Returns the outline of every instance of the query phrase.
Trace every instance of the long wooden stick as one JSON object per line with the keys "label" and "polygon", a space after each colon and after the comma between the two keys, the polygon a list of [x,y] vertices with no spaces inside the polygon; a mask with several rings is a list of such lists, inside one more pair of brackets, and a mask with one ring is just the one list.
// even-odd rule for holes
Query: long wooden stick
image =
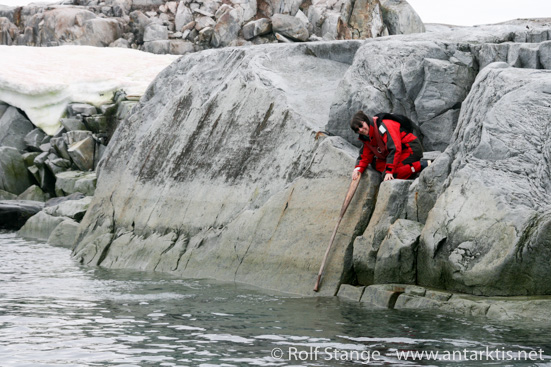
{"label": "long wooden stick", "polygon": [[340,215],[337,223],[332,234],[329,244],[327,248],[320,268],[315,286],[313,290],[316,292],[318,292],[320,284],[327,258],[333,243],[336,236],[337,231],[347,209],[354,195],[360,181],[361,176],[356,179],[352,181],[349,187],[348,191],[341,209]]}

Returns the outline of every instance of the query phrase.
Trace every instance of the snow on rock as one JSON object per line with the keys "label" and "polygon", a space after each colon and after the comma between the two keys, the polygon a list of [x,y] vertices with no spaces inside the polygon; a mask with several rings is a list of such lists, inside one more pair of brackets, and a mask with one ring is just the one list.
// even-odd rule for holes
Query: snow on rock
{"label": "snow on rock", "polygon": [[132,49],[112,48],[102,48],[87,46],[36,47],[16,46],[0,46],[0,100],[24,111],[35,126],[39,127],[52,136],[60,126],[60,119],[65,112],[67,105],[72,102],[84,102],[98,106],[110,101],[115,91],[122,89],[129,95],[142,95],[159,72],[180,56],[172,55],[156,55]]}

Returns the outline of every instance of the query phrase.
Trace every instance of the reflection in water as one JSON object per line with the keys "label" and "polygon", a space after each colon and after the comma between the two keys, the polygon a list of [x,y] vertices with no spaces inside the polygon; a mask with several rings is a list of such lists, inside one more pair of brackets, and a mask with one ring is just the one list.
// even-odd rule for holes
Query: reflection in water
{"label": "reflection in water", "polygon": [[[206,281],[176,279],[168,276],[149,273],[84,268],[71,259],[69,250],[21,239],[10,233],[0,233],[0,356],[1,366],[233,366],[346,366],[367,361],[367,357],[378,356],[370,365],[538,365],[532,361],[473,361],[451,362],[441,359],[437,361],[399,361],[396,352],[401,351],[450,351],[455,350],[486,351],[486,349],[519,352],[551,349],[551,342],[546,329],[537,325],[493,323],[485,319],[433,314],[429,312],[410,312],[368,309],[353,302],[341,301],[335,298],[304,298],[267,292],[239,285]],[[551,363],[551,357],[543,353],[544,362],[538,361],[542,366]]]}

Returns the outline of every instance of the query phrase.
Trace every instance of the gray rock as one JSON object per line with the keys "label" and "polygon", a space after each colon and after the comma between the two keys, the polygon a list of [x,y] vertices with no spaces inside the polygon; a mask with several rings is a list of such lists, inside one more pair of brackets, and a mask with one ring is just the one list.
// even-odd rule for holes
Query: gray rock
{"label": "gray rock", "polygon": [[37,156],[41,154],[42,153],[36,152],[26,152],[28,153],[23,153],[22,156],[23,159],[26,167],[30,167],[30,166],[34,165],[34,160]]}
{"label": "gray rock", "polygon": [[[259,8],[263,5],[257,0],[236,0],[232,2],[234,7],[242,14],[242,20],[246,22],[250,20],[258,14],[256,13],[260,13]],[[210,8],[213,9],[215,8],[214,4],[217,2],[213,1]],[[295,3],[299,2],[299,0],[292,1]],[[277,0],[272,3],[277,3]],[[269,16],[268,13],[264,15]],[[286,2],[290,2],[289,0]]]}
{"label": "gray rock", "polygon": [[[53,193],[53,188],[55,185],[55,178],[49,168],[47,167],[46,162],[50,155],[48,152],[43,152],[36,157],[34,161],[35,165],[28,168],[29,172],[31,172],[35,178],[39,185],[42,190],[49,193]],[[57,159],[53,154],[51,159]]]}
{"label": "gray rock", "polygon": [[117,19],[99,18],[91,19],[85,22],[84,27],[84,36],[78,40],[74,42],[76,44],[87,45],[99,47],[106,47],[122,36],[123,32],[122,26]]}
{"label": "gray rock", "polygon": [[51,245],[69,248],[73,248],[78,232],[79,224],[71,219],[66,219],[57,225],[48,238],[47,243]]}
{"label": "gray rock", "polygon": [[277,32],[284,36],[292,39],[298,41],[307,41],[309,36],[308,30],[306,26],[302,20],[296,17],[288,15],[280,14],[274,14],[271,19],[273,32]]}
{"label": "gray rock", "polygon": [[161,40],[157,41],[152,41],[144,43],[143,48],[144,51],[156,54],[168,54],[170,51],[170,41],[168,40]]}
{"label": "gray rock", "polygon": [[78,200],[67,200],[60,203],[56,205],[50,205],[46,207],[42,210],[47,214],[58,217],[63,217],[70,218],[75,221],[80,222],[84,216],[89,206],[92,199],[91,195]]}
{"label": "gray rock", "polygon": [[149,8],[153,6],[159,6],[163,4],[163,0],[132,0],[132,8],[142,8],[144,7]]}
{"label": "gray rock", "polygon": [[41,129],[37,128],[31,131],[25,136],[24,140],[28,150],[31,150],[36,152],[41,151],[40,146],[42,142],[46,135]]}
{"label": "gray rock", "polygon": [[273,6],[273,11],[274,13],[285,14],[293,16],[295,16],[300,7],[300,6],[302,2],[301,0],[275,0],[272,2]]}
{"label": "gray rock", "polygon": [[95,141],[91,136],[86,139],[76,142],[68,146],[68,152],[72,160],[81,171],[88,171],[93,169],[94,165],[94,159]]}
{"label": "gray rock", "polygon": [[0,17],[0,44],[9,46],[15,43],[19,34],[19,30],[17,26],[11,22],[8,18]]}
{"label": "gray rock", "polygon": [[354,286],[346,284],[343,284],[339,289],[337,296],[340,298],[346,299],[354,301],[359,302],[363,294],[366,287],[364,286]]}
{"label": "gray rock", "polygon": [[54,175],[60,172],[66,171],[70,169],[71,167],[71,161],[69,160],[64,159],[60,158],[48,158],[44,163],[48,168]]}
{"label": "gray rock", "polygon": [[117,119],[122,120],[126,119],[131,113],[134,107],[135,105],[136,107],[137,102],[133,101],[122,101],[119,105],[119,107],[117,111]]}
{"label": "gray rock", "polygon": [[57,226],[57,225],[65,220],[65,218],[52,216],[41,211],[28,219],[21,229],[17,232],[20,237],[30,238],[40,240],[48,240],[48,239],[53,231]]}
{"label": "gray rock", "polygon": [[17,149],[10,147],[0,147],[0,189],[18,195],[25,191],[31,185],[25,164],[21,155]]}
{"label": "gray rock", "polygon": [[195,47],[193,43],[188,41],[180,40],[171,40],[170,43],[170,54],[178,55],[182,55],[193,52],[195,51]]}
{"label": "gray rock", "polygon": [[92,105],[83,103],[70,103],[67,110],[71,117],[75,117],[78,115],[85,116],[89,116],[94,115],[98,112],[96,107]]}
{"label": "gray rock", "polygon": [[214,29],[216,23],[212,18],[204,16],[200,16],[195,19],[195,30],[200,31],[205,28],[210,27]]}
{"label": "gray rock", "polygon": [[17,199],[17,195],[10,193],[4,190],[0,190],[0,200],[4,201],[5,200],[15,200]]}
{"label": "gray rock", "polygon": [[381,8],[379,0],[358,0],[354,2],[354,6],[349,21],[350,32],[353,39],[357,39],[374,38],[383,35],[384,29],[384,25]]}
{"label": "gray rock", "polygon": [[131,47],[131,45],[129,41],[123,38],[119,38],[113,42],[110,45],[109,43],[109,47],[129,48]]}
{"label": "gray rock", "polygon": [[375,208],[365,231],[361,237],[356,238],[354,245],[353,259],[354,263],[354,268],[359,284],[366,285],[373,284],[377,256],[380,246],[388,232],[391,225],[399,218],[405,217],[405,209],[407,201],[408,190],[412,181],[408,180],[394,180],[385,182],[380,185]]}
{"label": "gray rock", "polygon": [[421,33],[425,32],[425,27],[420,17],[407,1],[403,0],[380,0],[380,1],[384,23],[388,30],[390,35],[404,34],[417,33]]}
{"label": "gray rock", "polygon": [[79,142],[84,140],[88,138],[93,138],[93,136],[92,132],[85,130],[73,130],[75,131],[70,131],[65,134],[66,140],[67,145],[69,146],[77,142]]}
{"label": "gray rock", "polygon": [[66,140],[62,137],[58,137],[60,138],[52,138],[50,143],[55,150],[57,154],[58,155],[62,158],[70,161],[70,157],[67,150],[68,150],[68,146]]}
{"label": "gray rock", "polygon": [[551,103],[548,91],[551,80],[548,72],[529,69],[507,68],[505,64],[492,64],[481,71],[466,100],[452,144],[443,155],[449,159],[449,176],[428,217],[422,233],[419,249],[418,281],[422,285],[474,294],[495,295],[531,295],[551,293],[547,260],[551,254],[547,245],[551,240],[547,193],[551,185],[545,149],[541,149],[549,138],[545,126],[549,114],[548,107]]}
{"label": "gray rock", "polygon": [[182,28],[187,24],[193,21],[194,19],[193,15],[191,11],[186,5],[184,1],[180,1],[175,15],[175,27],[176,31],[182,31]]}
{"label": "gray rock", "polygon": [[85,118],[86,125],[90,131],[91,131],[96,134],[105,133],[106,133],[110,130],[109,121],[108,117],[104,114],[101,115],[96,115],[88,117]]}
{"label": "gray rock", "polygon": [[85,34],[83,27],[86,21],[96,18],[94,13],[86,9],[73,7],[60,7],[44,11],[43,15],[43,25],[38,32],[38,46],[58,45],[61,43],[73,43]]}
{"label": "gray rock", "polygon": [[37,186],[35,185],[30,186],[30,187],[17,197],[17,200],[21,200],[45,202],[49,199],[49,196]]}
{"label": "gray rock", "polygon": [[250,22],[243,26],[242,30],[243,32],[243,36],[247,41],[255,37],[267,34],[272,32],[272,24],[270,20],[266,18],[263,18]]}
{"label": "gray rock", "polygon": [[231,42],[237,39],[239,32],[241,28],[241,19],[236,9],[232,9],[225,12],[218,18],[215,26],[214,27],[214,32],[211,41],[212,47],[222,47],[230,45]]}
{"label": "gray rock", "polygon": [[11,106],[5,109],[0,119],[0,146],[12,147],[22,151],[27,147],[24,139],[27,134],[31,132],[34,128],[33,124],[14,107]]}
{"label": "gray rock", "polygon": [[62,126],[64,127],[66,131],[82,130],[86,130],[86,127],[82,121],[82,120],[75,118],[62,118],[60,121]]}
{"label": "gray rock", "polygon": [[276,38],[278,42],[283,43],[287,43],[291,44],[295,42],[289,38],[286,37],[278,33],[274,33]]}
{"label": "gray rock", "polygon": [[211,41],[214,34],[214,29],[211,27],[207,27],[200,30],[198,36],[198,43],[204,45],[210,44]]}
{"label": "gray rock", "polygon": [[[312,294],[316,275],[350,181],[350,173],[357,151],[338,137],[314,137],[326,121],[335,86],[348,66],[338,60],[351,53],[352,44],[344,43],[280,45],[211,50],[190,54],[178,60],[161,73],[124,125],[114,136],[100,172],[100,180],[92,203],[82,223],[82,231],[73,255],[85,264],[99,264],[113,268],[125,267],[174,272],[183,276],[229,279],[302,294]],[[342,223],[321,284],[320,294],[334,295],[343,279],[351,279],[351,241],[366,225],[368,212],[373,205],[377,176],[366,173]],[[293,98],[286,98],[284,93],[293,92]],[[243,75],[252,76],[243,84]],[[201,164],[210,150],[206,165]],[[222,70],[240,70],[229,74]]]}
{"label": "gray rock", "polygon": [[443,150],[449,143],[451,133],[455,129],[463,101],[471,87],[480,63],[484,48],[481,44],[490,43],[503,43],[509,41],[513,35],[525,33],[526,27],[484,27],[454,32],[425,33],[421,34],[398,36],[375,40],[367,40],[357,54],[355,61],[338,87],[326,131],[345,137],[353,144],[358,144],[357,137],[343,121],[349,121],[356,110],[362,110],[370,116],[382,112],[391,112],[406,115],[419,124],[424,135],[423,143],[426,149]]}
{"label": "gray rock", "polygon": [[404,292],[405,288],[399,285],[373,285],[366,287],[361,297],[360,302],[368,304],[373,307],[387,308],[391,309],[395,307],[395,304],[399,296]]}
{"label": "gray rock", "polygon": [[176,14],[178,6],[179,3],[176,1],[168,1],[166,4],[167,9],[173,14]]}
{"label": "gray rock", "polygon": [[55,150],[53,150],[52,145],[49,143],[45,143],[47,144],[41,144],[40,147],[39,147],[42,152],[54,153],[55,155]]}
{"label": "gray rock", "polygon": [[154,23],[150,23],[145,27],[144,34],[144,42],[164,40],[168,40],[168,30],[166,26],[159,24]]}
{"label": "gray rock", "polygon": [[19,230],[27,221],[31,217],[42,210],[44,206],[44,202],[13,200],[2,200],[0,203],[0,229]]}
{"label": "gray rock", "polygon": [[[426,149],[444,150],[448,146],[450,137],[455,129],[455,123],[459,116],[459,110],[455,107],[460,105],[468,93],[476,75],[474,69],[463,64],[435,59],[425,59],[423,63],[424,71],[424,82],[414,102],[416,111],[420,117],[418,122],[425,137],[423,143]],[[451,113],[450,117],[445,115]],[[438,129],[439,125],[444,127]]]}
{"label": "gray rock", "polygon": [[50,199],[45,203],[45,207],[49,207],[58,205],[66,201],[73,200],[80,200],[86,197],[85,196],[85,195],[81,193],[74,193],[66,196],[58,197],[57,197]]}
{"label": "gray rock", "polygon": [[397,219],[389,229],[388,233],[379,248],[376,261],[374,275],[374,282],[378,284],[391,283],[415,284],[417,272],[416,261],[418,241],[423,225],[417,222],[403,219]]}
{"label": "gray rock", "polygon": [[136,42],[141,43],[143,42],[143,39],[145,28],[150,22],[151,24],[151,20],[139,10],[135,10],[129,14],[130,18],[130,22],[129,24],[132,30],[136,37]]}
{"label": "gray rock", "polygon": [[55,191],[57,196],[64,196],[76,193],[81,193],[87,196],[92,196],[94,193],[97,179],[95,172],[67,171],[56,174]]}

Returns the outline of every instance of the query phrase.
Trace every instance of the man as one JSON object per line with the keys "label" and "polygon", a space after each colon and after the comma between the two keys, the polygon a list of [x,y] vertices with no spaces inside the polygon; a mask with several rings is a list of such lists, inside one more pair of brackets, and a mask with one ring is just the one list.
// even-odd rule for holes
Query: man
{"label": "man", "polygon": [[358,111],[351,120],[350,125],[353,131],[359,134],[359,139],[363,144],[352,176],[353,180],[358,179],[370,163],[375,170],[384,174],[384,181],[392,180],[396,178],[401,179],[413,178],[431,162],[421,160],[423,153],[423,148],[419,139],[414,133],[414,127],[412,122],[404,116],[388,114],[382,114],[372,117],[367,116],[363,111]]}

